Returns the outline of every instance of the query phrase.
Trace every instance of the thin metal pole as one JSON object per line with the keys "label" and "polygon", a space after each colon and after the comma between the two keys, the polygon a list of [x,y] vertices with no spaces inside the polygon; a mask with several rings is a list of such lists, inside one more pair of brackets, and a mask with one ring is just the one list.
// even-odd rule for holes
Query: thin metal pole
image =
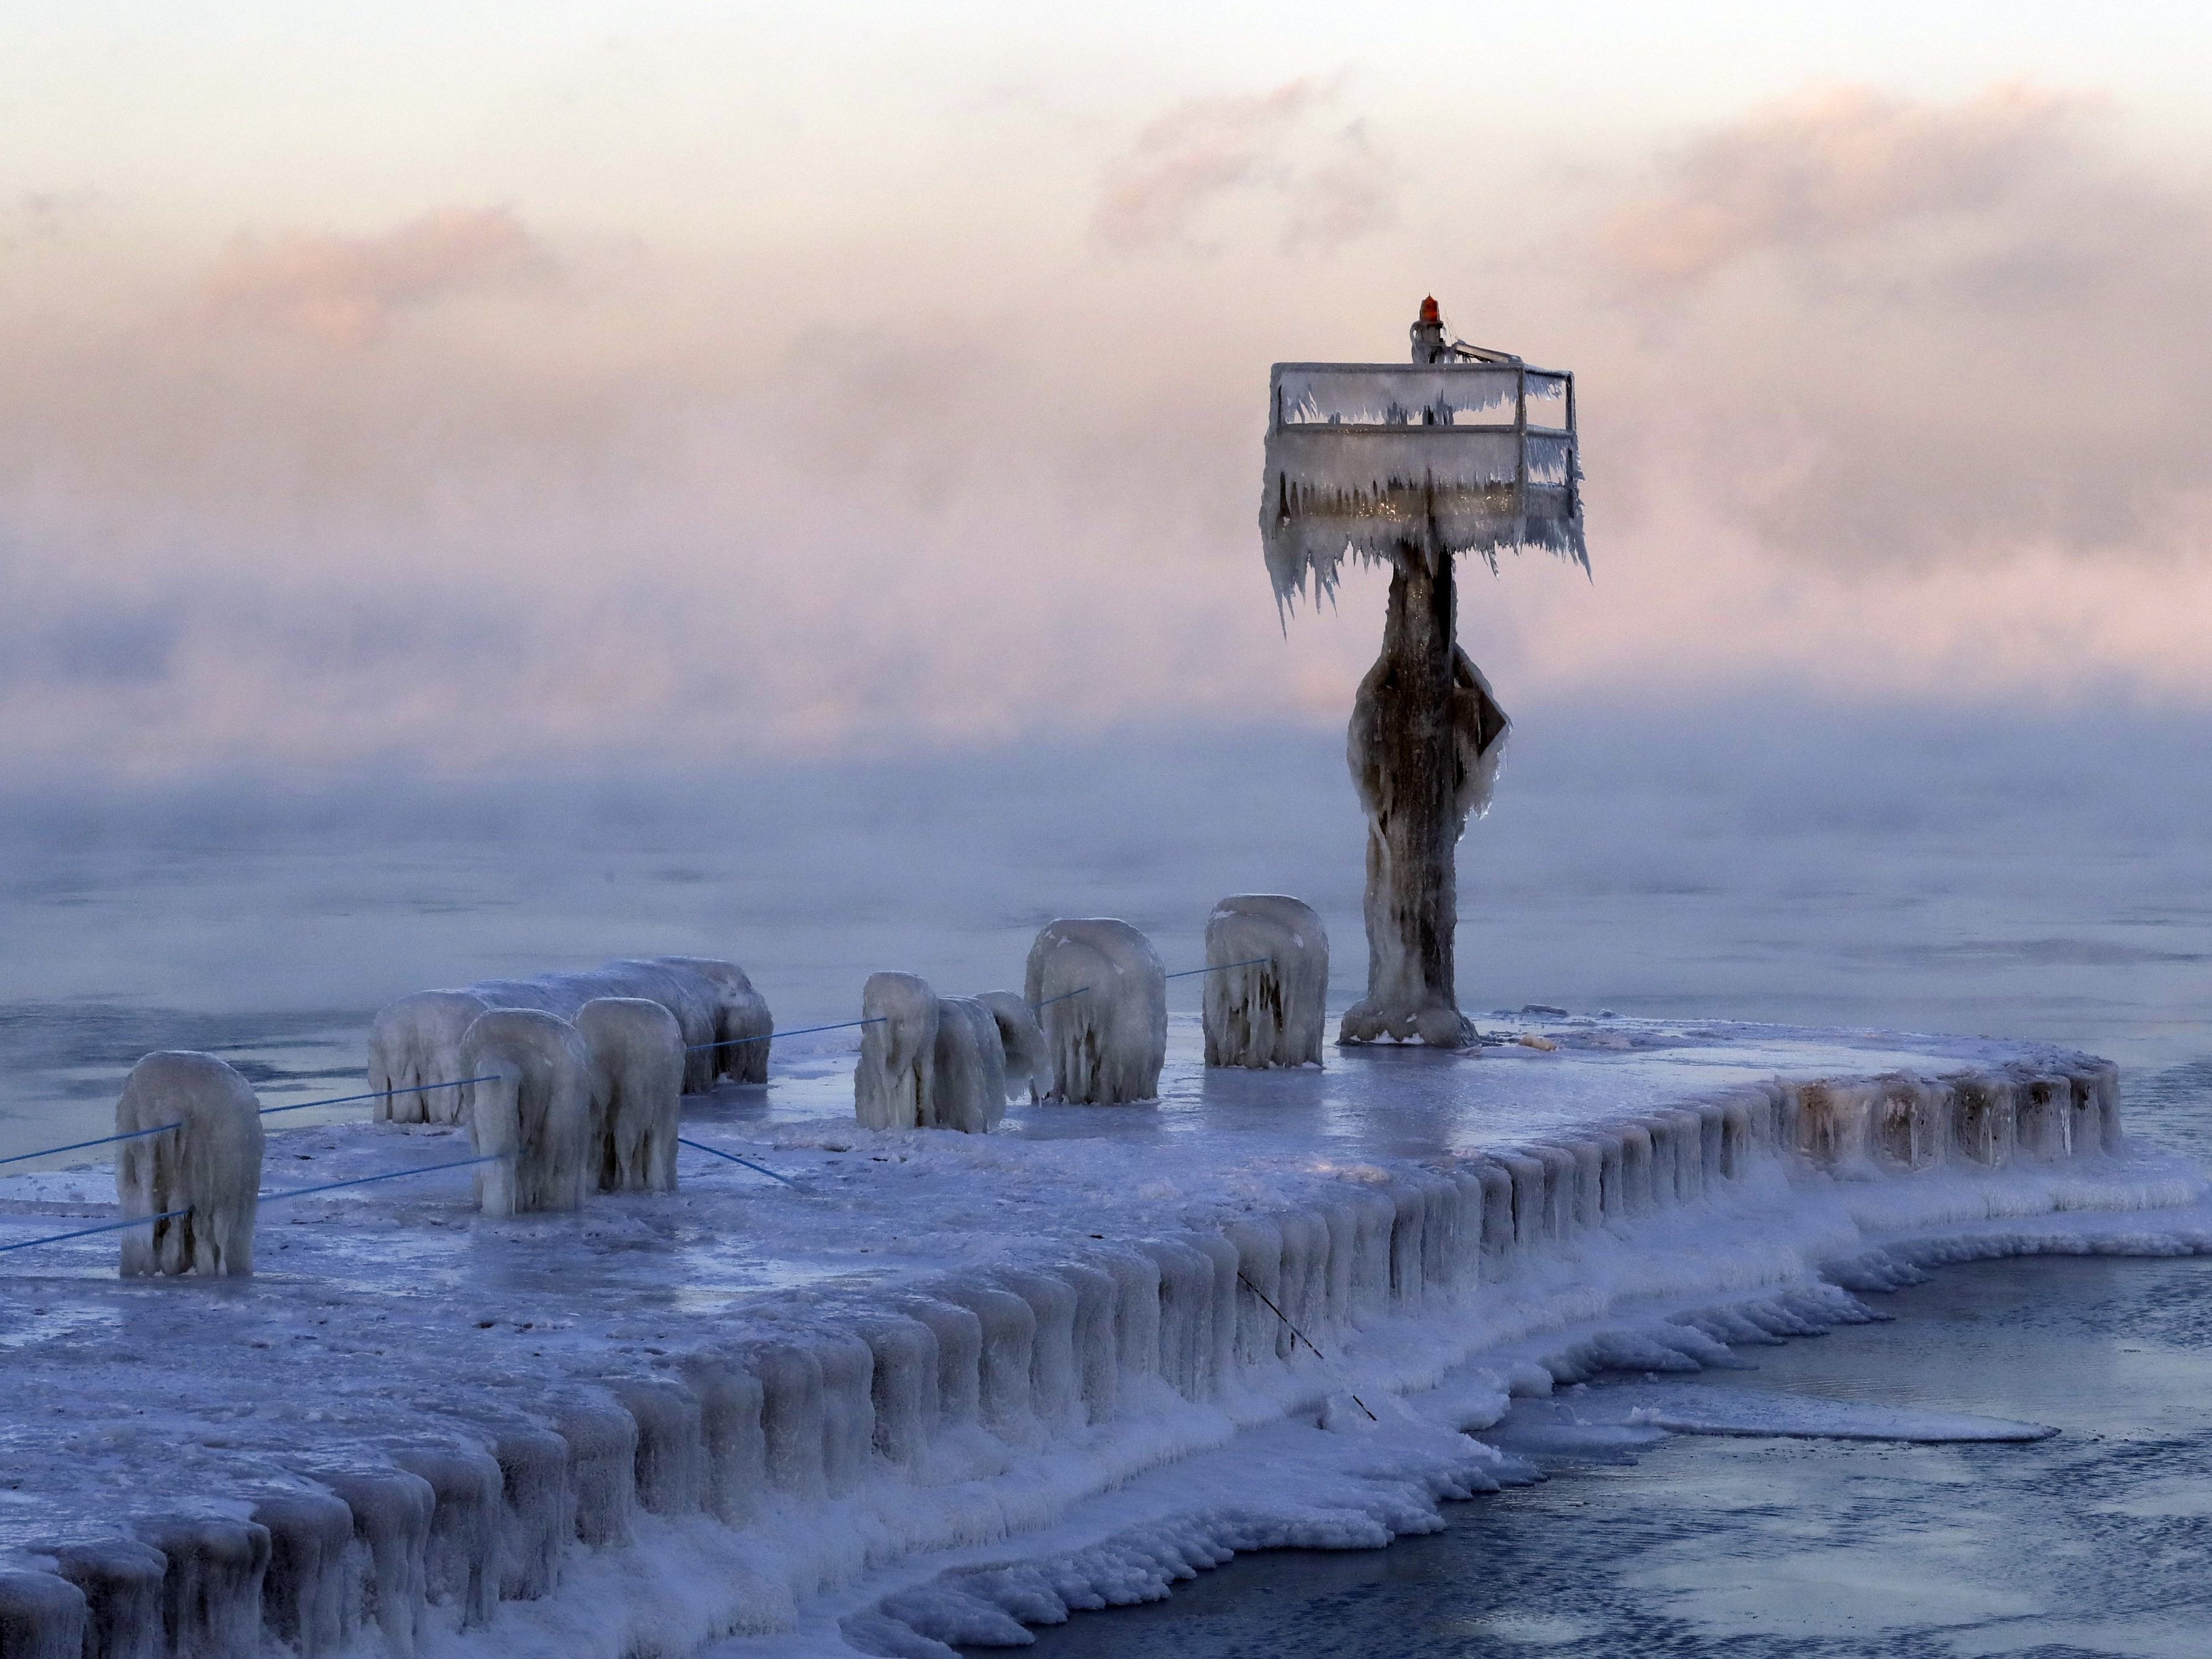
{"label": "thin metal pole", "polygon": [[1515,424],[1516,441],[1516,545],[1527,541],[1527,372],[1525,367],[1516,368],[1516,409]]}
{"label": "thin metal pole", "polygon": [[[1334,1365],[1287,1317],[1277,1305],[1255,1285],[1240,1269],[1237,1279],[1282,1322],[1297,1340],[1302,1342],[1322,1362],[1334,1370]],[[1360,1397],[1347,1387],[1346,1392],[1372,1422],[1380,1421]]]}

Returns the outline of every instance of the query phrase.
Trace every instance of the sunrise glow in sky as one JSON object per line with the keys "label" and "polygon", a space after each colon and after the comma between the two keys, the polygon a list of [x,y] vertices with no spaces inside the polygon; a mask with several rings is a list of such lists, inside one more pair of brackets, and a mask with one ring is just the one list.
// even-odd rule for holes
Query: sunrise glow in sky
{"label": "sunrise glow in sky", "polygon": [[1380,631],[1374,583],[1279,626],[1255,532],[1267,368],[1277,358],[1397,358],[1418,301],[1434,291],[1462,334],[1579,375],[1594,580],[1537,554],[1467,583],[1461,632],[1508,701],[1750,697],[1779,684],[1826,699],[2211,704],[2212,120],[2200,91],[2212,25],[2175,6],[1036,6],[146,3],[17,2],[0,28],[0,766],[152,772],[391,759],[434,770],[613,754],[647,758],[865,746],[905,731],[955,740],[1103,722],[1339,721]]}

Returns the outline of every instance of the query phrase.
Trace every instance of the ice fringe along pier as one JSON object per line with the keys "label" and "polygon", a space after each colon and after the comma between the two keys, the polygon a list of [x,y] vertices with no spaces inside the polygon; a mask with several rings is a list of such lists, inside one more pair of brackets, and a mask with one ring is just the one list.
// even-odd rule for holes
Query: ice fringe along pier
{"label": "ice fringe along pier", "polygon": [[[1493,1422],[1507,1395],[1616,1369],[1681,1370],[1726,1359],[1726,1344],[1769,1340],[1867,1316],[1849,1292],[1907,1283],[1921,1261],[2045,1247],[2100,1209],[2137,1212],[2126,1225],[2178,1249],[2212,1240],[2203,1212],[2142,1213],[2198,1201],[2200,1181],[2125,1148],[2112,1068],[2087,1059],[1972,1072],[1774,1082],[1421,1164],[1357,1165],[1180,1229],[1052,1241],[1019,1259],[911,1273],[865,1287],[769,1293],[684,1349],[547,1346],[543,1370],[426,1401],[411,1433],[345,1436],[216,1482],[201,1508],[141,1516],[108,1536],[9,1536],[15,1557],[0,1584],[0,1654],[234,1654],[267,1639],[286,1650],[597,1655],[685,1653],[731,1632],[784,1632],[781,1651],[938,1655],[951,1642],[1009,1642],[1073,1607],[1144,1598],[1237,1550],[1273,1545],[1361,1546],[1433,1525],[1434,1504],[1517,1478],[1514,1465],[1460,1433]],[[1109,1489],[1121,1494],[1086,1534],[1066,1516]],[[1379,1424],[1346,1409],[1355,1389]]]}

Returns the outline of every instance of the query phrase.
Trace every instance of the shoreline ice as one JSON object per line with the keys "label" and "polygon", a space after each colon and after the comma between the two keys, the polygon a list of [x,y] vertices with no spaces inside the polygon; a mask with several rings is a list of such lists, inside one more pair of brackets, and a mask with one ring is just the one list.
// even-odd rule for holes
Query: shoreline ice
{"label": "shoreline ice", "polygon": [[[679,1193],[599,1197],[576,1215],[489,1222],[470,1208],[465,1173],[388,1183],[265,1212],[257,1279],[237,1285],[119,1282],[109,1240],[11,1256],[9,1467],[0,1546],[37,1571],[58,1544],[123,1535],[137,1518],[191,1514],[238,1527],[276,1491],[323,1494],[339,1474],[385,1471],[428,1449],[473,1453],[565,1431],[551,1510],[598,1542],[540,1535],[559,1587],[459,1630],[466,1604],[435,1571],[400,1613],[326,1650],[523,1655],[934,1653],[939,1641],[1011,1641],[1072,1607],[1146,1598],[1233,1551],[1284,1544],[1365,1547],[1437,1526],[1437,1505],[1528,1473],[1462,1431],[1495,1425],[1510,1400],[1607,1370],[1688,1371],[1753,1342],[1867,1317],[1850,1291],[1895,1286],[1939,1261],[2042,1250],[2164,1254],[2212,1249],[2205,1181],[2191,1164],[2130,1150],[2119,1134],[2109,1066],[2039,1044],[1613,1019],[1545,1021],[1559,1051],[1332,1051],[1327,1071],[1222,1074],[1199,1066],[1195,1021],[1175,1019],[1159,1105],[1020,1109],[990,1137],[868,1132],[851,1121],[850,1053],[778,1048],[770,1085],[687,1101],[685,1132],[800,1181],[798,1192],[687,1152]],[[268,1182],[289,1188],[451,1158],[455,1130],[367,1123],[272,1133]],[[107,1173],[97,1168],[0,1180],[0,1243],[113,1212]],[[513,1583],[519,1537],[543,1518],[511,1493],[498,1524],[447,1547]],[[1860,1084],[1962,1074],[2017,1086]]]}

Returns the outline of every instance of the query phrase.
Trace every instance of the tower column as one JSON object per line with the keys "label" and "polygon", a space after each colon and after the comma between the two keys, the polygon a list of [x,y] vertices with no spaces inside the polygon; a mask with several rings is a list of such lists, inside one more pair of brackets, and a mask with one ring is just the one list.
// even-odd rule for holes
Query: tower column
{"label": "tower column", "polygon": [[1486,804],[1510,724],[1479,671],[1455,643],[1455,585],[1452,558],[1431,532],[1401,547],[1394,559],[1382,652],[1358,689],[1347,735],[1347,761],[1368,819],[1364,920],[1369,953],[1368,993],[1342,1018],[1339,1041],[1358,1043],[1389,1037],[1457,1048],[1474,1040],[1474,1028],[1459,1010],[1455,988],[1456,847],[1470,814]]}

